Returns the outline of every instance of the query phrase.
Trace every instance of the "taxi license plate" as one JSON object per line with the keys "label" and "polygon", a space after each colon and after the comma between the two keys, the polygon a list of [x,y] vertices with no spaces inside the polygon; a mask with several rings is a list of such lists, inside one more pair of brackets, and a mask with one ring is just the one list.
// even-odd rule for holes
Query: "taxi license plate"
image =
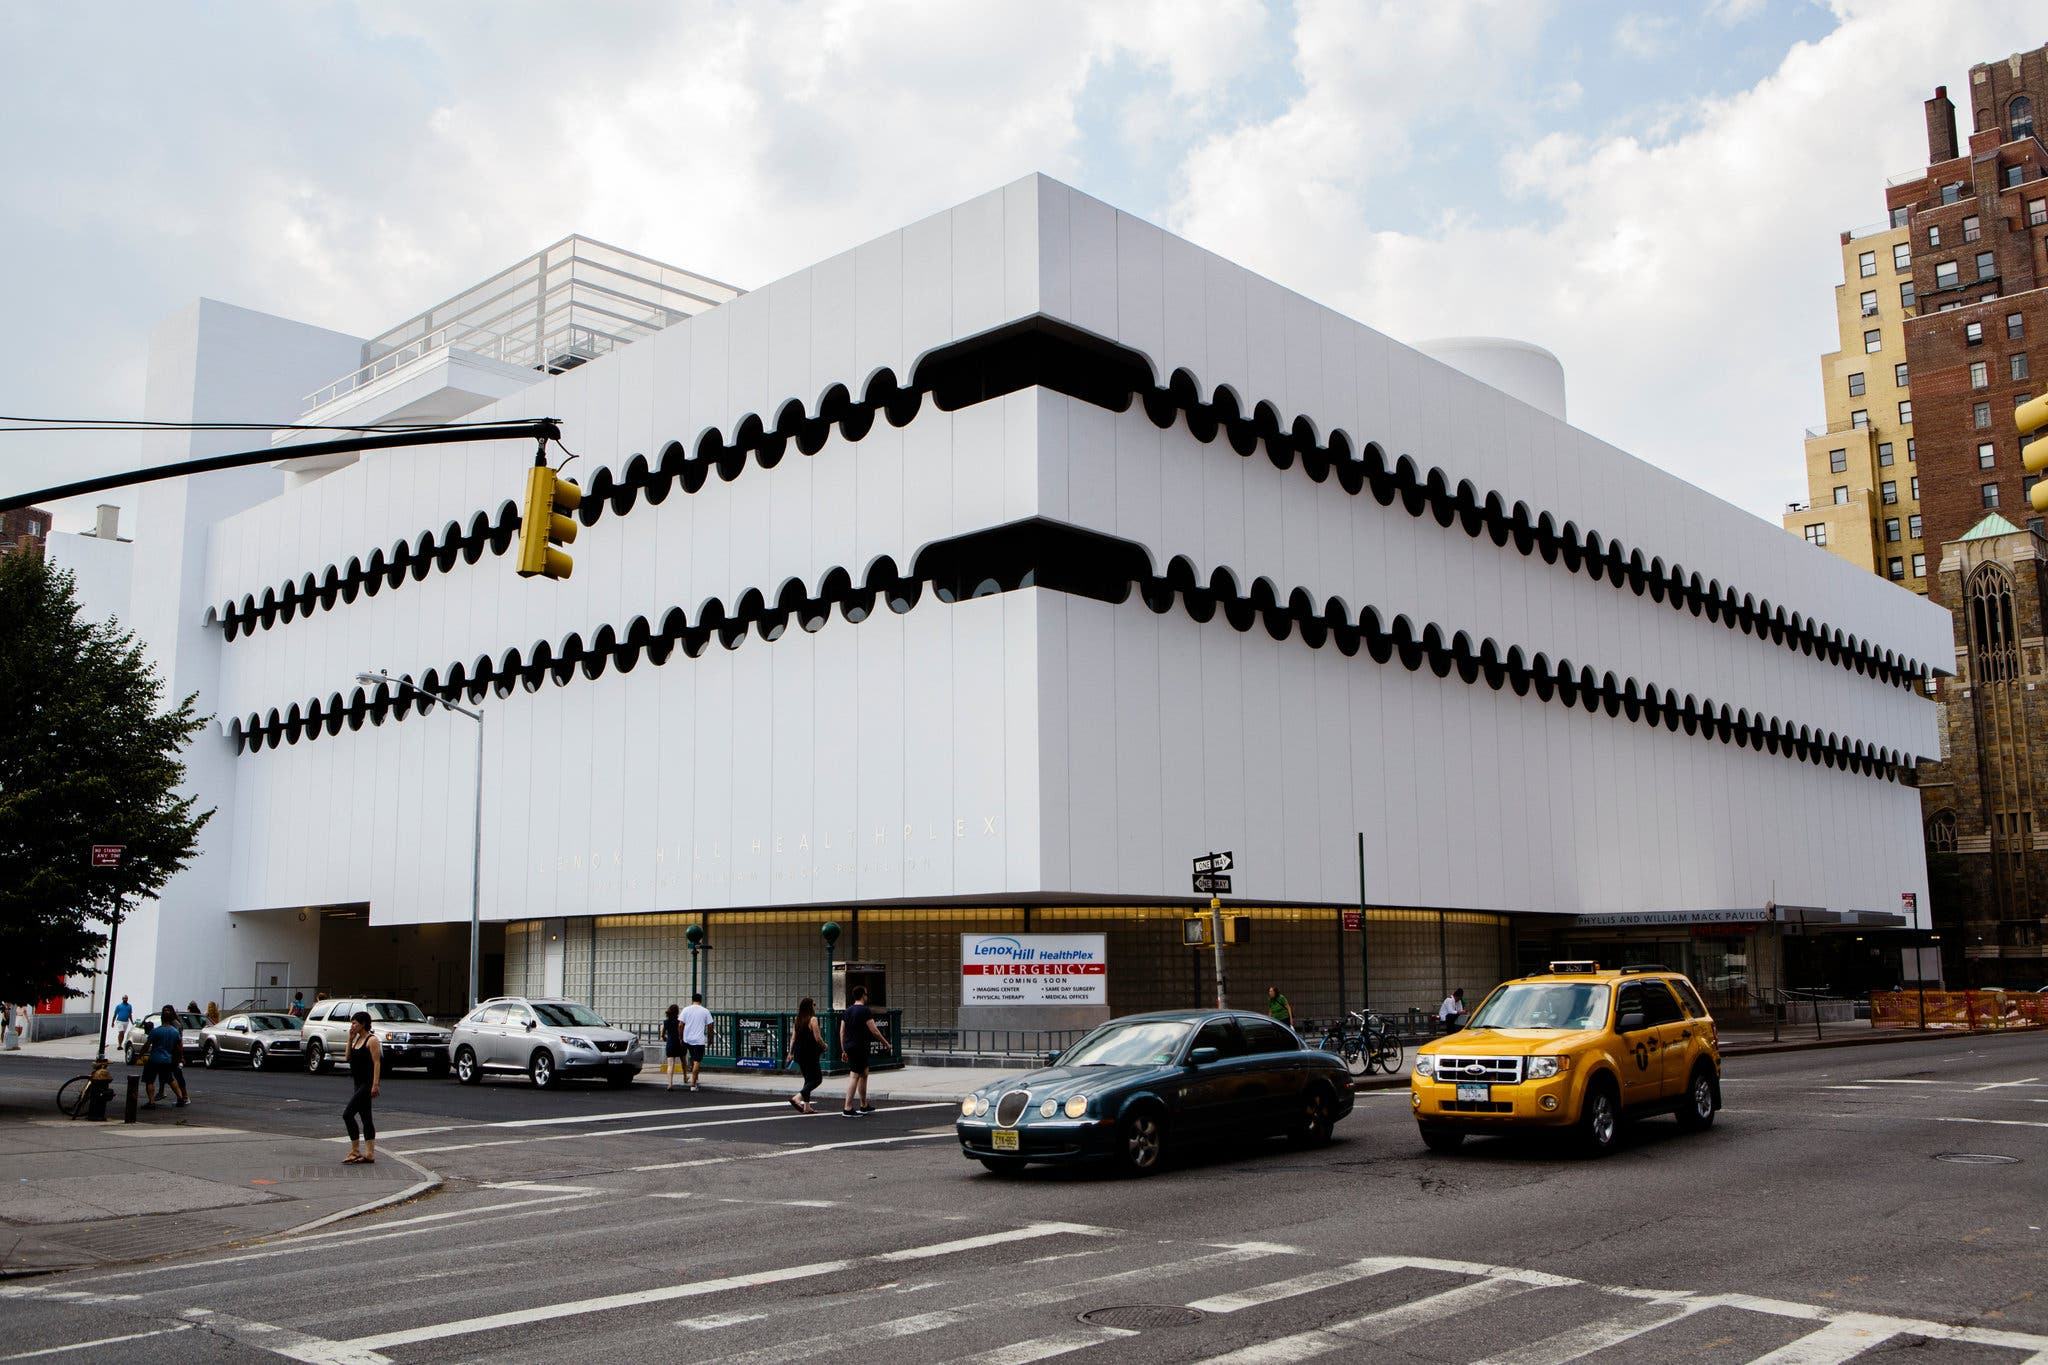
{"label": "taxi license plate", "polygon": [[1013,1152],[1019,1150],[1019,1134],[1017,1130],[995,1129],[993,1133],[993,1150]]}
{"label": "taxi license plate", "polygon": [[1490,1100],[1490,1087],[1485,1084],[1458,1084],[1457,1089],[1457,1100],[1462,1101],[1478,1101],[1482,1102]]}

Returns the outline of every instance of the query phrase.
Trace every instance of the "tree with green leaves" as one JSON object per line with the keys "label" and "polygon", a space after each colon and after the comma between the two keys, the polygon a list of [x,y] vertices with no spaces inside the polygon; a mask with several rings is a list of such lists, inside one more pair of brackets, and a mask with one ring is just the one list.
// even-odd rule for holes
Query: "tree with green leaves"
{"label": "tree with green leaves", "polygon": [[[184,748],[207,722],[194,714],[194,696],[161,710],[162,684],[131,633],[81,620],[71,577],[31,551],[0,557],[0,998],[19,1002],[82,993],[61,983],[92,970],[107,941],[103,928],[119,910],[155,893],[194,856],[198,833],[213,812],[196,810],[196,798],[181,793]],[[105,844],[125,846],[118,867],[93,868],[90,848]]]}

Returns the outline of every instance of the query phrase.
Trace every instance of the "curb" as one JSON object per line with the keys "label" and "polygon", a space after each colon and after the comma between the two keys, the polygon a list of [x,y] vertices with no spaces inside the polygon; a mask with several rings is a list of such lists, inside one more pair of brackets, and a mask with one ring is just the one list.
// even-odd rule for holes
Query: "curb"
{"label": "curb", "polygon": [[1972,1032],[1967,1030],[1878,1032],[1841,1038],[1810,1039],[1797,1041],[1789,1040],[1731,1045],[1721,1048],[1723,1056],[1743,1056],[1876,1045],[1892,1045],[1913,1042],[1940,1041],[2034,1033],[2040,1030],[1993,1030]]}
{"label": "curb", "polygon": [[383,1154],[405,1165],[421,1179],[400,1191],[372,1199],[350,1208],[326,1215],[278,1233],[270,1234],[264,1240],[292,1237],[405,1202],[440,1189],[444,1182],[439,1175],[411,1159],[396,1152],[387,1152]]}

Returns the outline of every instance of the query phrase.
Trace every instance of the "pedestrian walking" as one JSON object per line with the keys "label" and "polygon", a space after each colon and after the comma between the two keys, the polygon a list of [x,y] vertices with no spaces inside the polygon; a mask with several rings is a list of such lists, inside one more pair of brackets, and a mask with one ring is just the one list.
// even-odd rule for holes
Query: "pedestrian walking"
{"label": "pedestrian walking", "polygon": [[302,991],[295,991],[288,1011],[294,1018],[302,1021],[306,1018],[309,1008]]}
{"label": "pedestrian walking", "polygon": [[176,1076],[176,1070],[182,1047],[182,1033],[175,1007],[167,1005],[161,1010],[156,1023],[150,1029],[145,1040],[146,1056],[143,1078],[143,1088],[148,1097],[143,1107],[155,1107],[166,1090],[175,1095],[179,1106],[186,1104],[186,1098]]}
{"label": "pedestrian walking", "polygon": [[375,1164],[376,1133],[371,1102],[379,1094],[381,1074],[381,1044],[372,1027],[372,1020],[367,1010],[358,1010],[351,1016],[350,1031],[345,1048],[353,1090],[342,1116],[351,1144],[343,1164]]}
{"label": "pedestrian walking", "polygon": [[1269,986],[1268,995],[1268,1011],[1271,1018],[1291,1028],[1295,1026],[1290,1004],[1286,996],[1278,991],[1277,986]]}
{"label": "pedestrian walking", "polygon": [[21,1003],[14,1006],[13,1021],[13,1046],[17,1048],[27,1041],[26,1034],[34,1009],[32,1005],[27,1003]]}
{"label": "pedestrian walking", "polygon": [[811,1097],[823,1082],[822,1060],[825,1050],[825,1043],[816,1014],[814,999],[805,996],[800,1002],[792,1028],[789,1047],[784,1060],[785,1067],[793,1063],[801,1070],[804,1082],[801,1092],[790,1097],[790,1102],[800,1113],[817,1113]]}
{"label": "pedestrian walking", "polygon": [[123,1045],[133,1018],[133,1008],[127,995],[123,995],[112,1011],[113,1027],[112,1045],[117,1048]]}
{"label": "pedestrian walking", "polygon": [[1439,1006],[1437,1017],[1443,1031],[1447,1033],[1458,1029],[1466,1009],[1463,988],[1457,988],[1448,995]]}
{"label": "pedestrian walking", "polygon": [[850,995],[850,1003],[842,1016],[840,1044],[849,1072],[849,1079],[843,1114],[850,1118],[873,1112],[873,1106],[868,1103],[867,1088],[871,1049],[877,1045],[885,1054],[891,1047],[878,1027],[866,1003],[867,991],[865,987],[855,987]]}
{"label": "pedestrian walking", "polygon": [[690,1005],[680,1012],[679,1020],[686,1057],[687,1088],[694,1093],[698,1090],[702,1060],[711,1041],[714,1029],[714,1021],[711,1012],[703,1005],[701,992],[692,992]]}
{"label": "pedestrian walking", "polygon": [[14,1006],[9,1002],[0,1002],[0,1048],[7,1050],[15,1050],[19,1046],[17,1034],[14,1027],[15,1021]]}
{"label": "pedestrian walking", "polygon": [[686,1071],[685,1060],[686,1055],[679,1018],[681,1008],[672,1002],[667,1008],[662,1028],[664,1056],[662,1069],[667,1078],[666,1089],[674,1089],[674,1076],[677,1069]]}
{"label": "pedestrian walking", "polygon": [[220,1023],[220,1014],[217,1002],[209,1001],[205,1008],[204,1015],[209,1025]]}

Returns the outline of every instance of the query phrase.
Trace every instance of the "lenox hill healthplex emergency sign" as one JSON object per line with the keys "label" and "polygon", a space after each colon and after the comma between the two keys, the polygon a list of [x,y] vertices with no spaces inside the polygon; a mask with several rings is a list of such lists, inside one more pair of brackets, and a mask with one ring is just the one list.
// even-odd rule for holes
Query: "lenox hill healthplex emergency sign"
{"label": "lenox hill healthplex emergency sign", "polygon": [[962,978],[962,1005],[1107,1005],[1106,935],[1099,934],[1057,935],[961,935]]}

